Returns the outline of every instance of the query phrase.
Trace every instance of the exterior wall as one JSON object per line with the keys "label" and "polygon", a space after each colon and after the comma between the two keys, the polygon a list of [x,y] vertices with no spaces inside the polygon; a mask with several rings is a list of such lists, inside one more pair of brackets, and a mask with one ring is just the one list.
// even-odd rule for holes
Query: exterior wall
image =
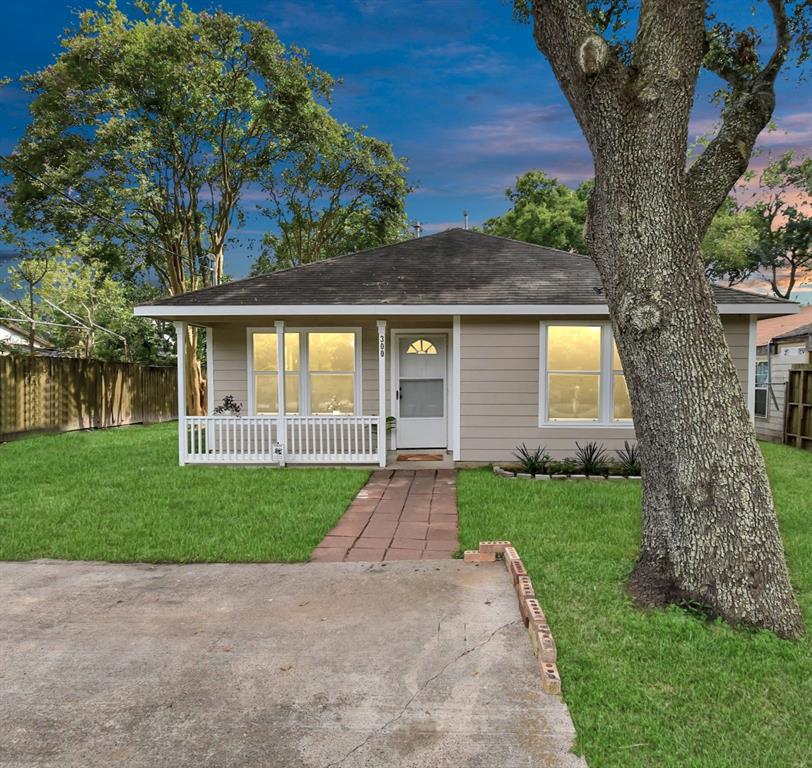
{"label": "exterior wall", "polygon": [[[533,447],[543,444],[551,455],[561,458],[574,454],[575,442],[600,441],[610,450],[621,448],[625,440],[634,440],[634,428],[607,426],[575,427],[539,427],[539,317],[465,317],[460,318],[460,460],[466,462],[510,461],[514,448],[523,442]],[[362,412],[374,416],[378,409],[378,360],[376,319],[387,320],[387,415],[391,414],[391,330],[416,328],[447,329],[452,342],[452,317],[379,317],[273,317],[241,318],[239,322],[212,322],[212,364],[215,405],[229,393],[249,411],[248,392],[247,327],[274,329],[274,320],[285,320],[288,328],[357,327],[361,329],[361,374]],[[730,315],[723,318],[729,345],[745,393],[750,379],[749,317]],[[606,318],[593,318],[599,323]]]}
{"label": "exterior wall", "polygon": [[758,437],[765,440],[776,442],[783,442],[784,426],[785,395],[790,370],[797,365],[804,365],[812,362],[803,341],[793,341],[777,343],[774,349],[769,345],[769,383],[767,401],[767,417],[756,417],[756,429]]}
{"label": "exterior wall", "polygon": [[[524,442],[530,447],[544,446],[555,459],[573,455],[576,442],[598,441],[611,451],[623,446],[624,440],[633,440],[635,435],[632,427],[604,426],[573,427],[557,426],[539,427],[539,321],[557,318],[520,317],[478,318],[462,317],[461,322],[461,460],[467,462],[510,461],[516,446]],[[749,318],[745,316],[724,316],[723,321],[736,368],[745,393],[749,377]],[[605,322],[605,318],[594,318],[596,322]],[[561,317],[563,321],[576,319]]]}
{"label": "exterior wall", "polygon": [[212,323],[213,341],[214,405],[220,403],[225,395],[230,394],[243,405],[247,414],[249,408],[248,387],[247,328],[267,327],[270,331],[274,331],[274,320],[284,320],[290,329],[309,327],[313,328],[350,327],[361,329],[361,387],[362,411],[364,415],[378,415],[378,370],[377,319],[387,320],[387,415],[391,414],[391,333],[392,329],[429,328],[442,328],[448,330],[450,343],[452,321],[450,317],[421,317],[415,318],[381,317],[345,317],[333,318],[296,316],[292,317],[257,318],[237,323]]}

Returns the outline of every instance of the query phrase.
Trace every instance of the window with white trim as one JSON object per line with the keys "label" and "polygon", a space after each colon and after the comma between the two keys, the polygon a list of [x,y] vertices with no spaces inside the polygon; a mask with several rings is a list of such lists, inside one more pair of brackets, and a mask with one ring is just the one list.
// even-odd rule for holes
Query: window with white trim
{"label": "window with white trim", "polygon": [[[291,415],[351,415],[356,414],[360,398],[360,335],[357,329],[328,329],[286,330],[284,334],[285,386],[286,414]],[[257,330],[251,332],[253,392],[253,413],[260,415],[276,415],[278,410],[278,378],[277,335],[275,330]]]}
{"label": "window with white trim", "polygon": [[541,322],[540,330],[540,423],[549,425],[562,424],[582,424],[631,425],[631,409],[625,377],[609,323]]}

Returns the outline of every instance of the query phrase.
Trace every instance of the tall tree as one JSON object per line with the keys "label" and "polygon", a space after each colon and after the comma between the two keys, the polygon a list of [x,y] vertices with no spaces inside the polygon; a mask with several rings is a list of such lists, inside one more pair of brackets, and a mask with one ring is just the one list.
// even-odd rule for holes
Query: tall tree
{"label": "tall tree", "polygon": [[739,284],[750,278],[759,269],[759,259],[756,252],[758,246],[760,229],[757,214],[752,210],[738,204],[734,196],[729,196],[719,208],[703,238],[702,249],[706,265],[706,275],[711,281],[732,286]]}
{"label": "tall tree", "polygon": [[[225,244],[233,225],[241,221],[244,189],[312,140],[313,126],[332,120],[318,99],[328,97],[333,83],[298,50],[286,48],[265,24],[220,11],[200,14],[162,2],[136,2],[142,18],[130,19],[110,0],[96,10],[80,13],[78,29],[69,30],[62,41],[62,52],[50,66],[22,78],[23,85],[33,96],[30,123],[7,166],[13,175],[3,194],[17,229],[53,233],[66,244],[82,241],[84,258],[103,261],[125,275],[157,276],[165,292],[174,295],[199,288],[222,276]],[[189,410],[194,413],[202,408],[197,333],[191,327],[187,336]]]}
{"label": "tall tree", "polygon": [[264,237],[265,250],[258,260],[254,272],[295,266],[366,248],[398,241],[408,237],[404,203],[409,188],[405,180],[406,168],[402,159],[395,157],[389,144],[368,136],[347,126],[322,122],[317,128],[317,139],[313,144],[293,153],[285,167],[263,178],[263,186],[270,203],[262,209],[276,225],[276,231]]}
{"label": "tall tree", "polygon": [[703,242],[708,274],[713,278],[736,284],[757,273],[768,281],[775,297],[790,299],[795,288],[809,278],[812,271],[812,216],[808,215],[812,207],[812,159],[807,158],[795,163],[792,152],[768,164],[760,174],[749,174],[757,181],[749,204],[739,204],[730,196],[716,213]]}
{"label": "tall tree", "polygon": [[562,250],[580,252],[585,250],[584,233],[587,204],[592,185],[591,181],[583,183],[575,190],[539,170],[531,170],[518,177],[514,187],[506,189],[505,194],[512,207],[502,215],[486,220],[483,224],[483,231],[490,234],[516,239]]}
{"label": "tall tree", "polygon": [[[536,45],[548,60],[591,149],[595,170],[595,187],[589,201],[586,242],[601,277],[628,385],[644,469],[642,546],[629,586],[634,596],[650,605],[691,599],[731,622],[769,629],[784,637],[798,637],[804,624],[791,587],[765,467],[704,268],[701,243],[715,213],[747,167],[756,138],[770,120],[775,104],[775,80],[794,49],[804,61],[810,42],[810,3],[776,0],[759,3],[771,18],[775,44],[764,56],[757,32],[722,23],[704,1],[630,0],[516,0],[516,13],[532,21]],[[722,78],[721,129],[688,167],[688,127],[698,78],[703,66]]]}
{"label": "tall tree", "polygon": [[795,163],[791,152],[767,166],[759,177],[758,200],[749,208],[756,216],[759,235],[754,252],[761,269],[766,275],[774,294],[779,297],[789,299],[801,279],[808,278],[812,265],[812,217],[809,212],[812,207],[812,158],[807,158]]}

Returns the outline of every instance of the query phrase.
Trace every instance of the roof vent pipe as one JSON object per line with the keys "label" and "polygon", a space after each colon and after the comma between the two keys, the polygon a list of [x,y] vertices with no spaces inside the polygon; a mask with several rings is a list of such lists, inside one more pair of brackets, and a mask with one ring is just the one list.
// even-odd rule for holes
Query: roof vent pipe
{"label": "roof vent pipe", "polygon": [[464,217],[464,229],[468,231],[468,212],[469,211],[465,210],[463,211]]}

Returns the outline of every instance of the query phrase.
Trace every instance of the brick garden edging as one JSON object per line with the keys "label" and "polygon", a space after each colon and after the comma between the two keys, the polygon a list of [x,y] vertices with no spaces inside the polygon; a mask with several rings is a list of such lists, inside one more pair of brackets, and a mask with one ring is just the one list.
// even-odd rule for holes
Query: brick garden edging
{"label": "brick garden edging", "polygon": [[484,541],[479,544],[479,550],[466,550],[464,554],[464,562],[469,563],[492,562],[501,559],[511,577],[517,597],[519,610],[528,631],[533,653],[538,658],[543,690],[549,694],[561,694],[561,681],[557,666],[557,652],[552,633],[539,603],[535,597],[532,583],[516,550],[509,541]]}
{"label": "brick garden edging", "polygon": [[531,480],[570,480],[584,479],[593,480],[607,480],[611,481],[618,480],[641,481],[642,476],[608,475],[562,474],[542,474],[532,475],[528,473],[521,473],[505,469],[494,464],[493,469],[494,474],[500,477],[508,478],[512,479],[519,478]]}

